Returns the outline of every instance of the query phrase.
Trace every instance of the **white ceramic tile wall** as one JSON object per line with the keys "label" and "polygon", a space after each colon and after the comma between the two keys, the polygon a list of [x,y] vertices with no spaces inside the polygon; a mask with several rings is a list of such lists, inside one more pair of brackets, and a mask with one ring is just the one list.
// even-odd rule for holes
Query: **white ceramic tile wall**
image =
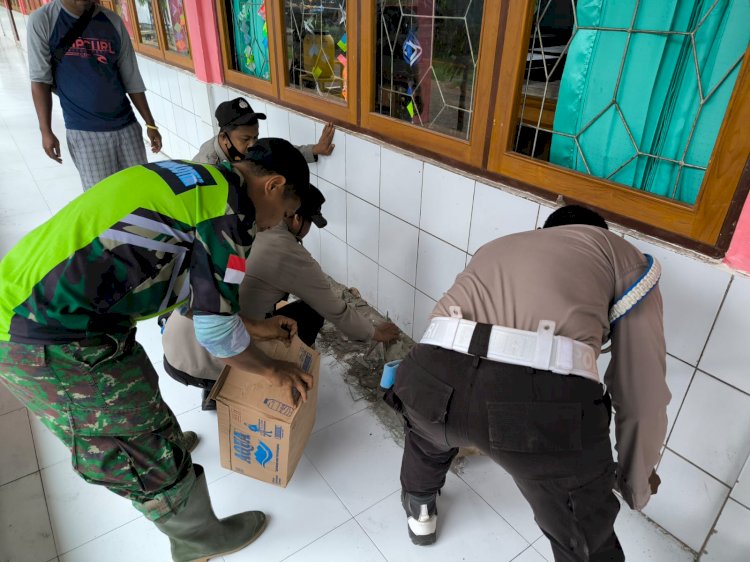
{"label": "white ceramic tile wall", "polygon": [[383,210],[388,212],[415,226],[419,226],[421,203],[423,162],[415,158],[383,147],[381,151],[380,190],[380,205]]}
{"label": "white ceramic tile wall", "polygon": [[420,225],[421,229],[465,251],[468,245],[475,181],[470,178],[463,176],[431,164],[425,164],[424,169]]}
{"label": "white ceramic tile wall", "polygon": [[329,223],[324,230],[332,234],[341,240],[346,242],[347,230],[347,193],[342,189],[322,178],[318,178],[317,182],[317,186],[326,200],[323,207],[323,213]]}
{"label": "white ceramic tile wall", "polygon": [[193,111],[199,119],[207,123],[210,123],[215,109],[212,105],[210,99],[208,85],[195,79],[193,79],[191,83],[191,95],[193,103]]}
{"label": "white ceramic tile wall", "polygon": [[440,299],[445,291],[451,287],[456,277],[465,267],[466,253],[423,231],[420,230],[417,267],[416,287],[435,300]]}
{"label": "white ceramic tile wall", "polygon": [[377,309],[397,325],[405,333],[410,337],[412,336],[415,298],[415,290],[413,286],[407,283],[383,267],[379,267]]}
{"label": "white ceramic tile wall", "polygon": [[195,113],[192,94],[193,83],[196,83],[196,80],[186,72],[177,71],[178,89],[178,94],[180,98],[180,105],[192,113]]}
{"label": "white ceramic tile wall", "polygon": [[362,298],[374,307],[377,307],[378,297],[378,267],[377,263],[350,246],[347,247],[348,266],[348,275],[346,284],[350,287],[356,287],[360,292]]}
{"label": "white ceramic tile wall", "polygon": [[549,216],[556,208],[548,205],[541,204],[540,207],[539,212],[536,223],[536,227],[539,228],[543,227],[544,223]]}
{"label": "white ceramic tile wall", "polygon": [[320,229],[314,225],[311,225],[310,231],[305,237],[303,241],[304,246],[316,261],[320,262]]}
{"label": "white ceramic tile wall", "polygon": [[415,294],[413,340],[419,341],[429,325],[429,318],[437,302],[417,289]]}
{"label": "white ceramic tile wall", "polygon": [[738,338],[745,338],[745,342],[750,342],[750,278],[739,275],[735,275],[699,366],[703,370],[750,394],[750,345],[738,345]]}
{"label": "white ceramic tile wall", "polygon": [[[346,187],[346,144],[348,135],[343,130],[337,130],[334,135],[334,140],[335,148],[331,155],[325,158],[321,158],[317,164],[318,176],[326,180],[343,189]],[[319,138],[323,130],[324,124],[316,122],[316,138]]]}
{"label": "white ceramic tile wall", "polygon": [[667,449],[658,468],[662,482],[658,493],[652,497],[643,512],[694,550],[700,550],[729,492],[726,486]]}
{"label": "white ceramic tile wall", "polygon": [[[296,146],[313,145],[317,143],[315,120],[314,120],[295,112],[289,112],[290,142]],[[317,163],[309,163],[310,172],[317,175]],[[326,158],[326,156],[319,156],[320,159]]]}
{"label": "white ceramic tile wall", "polygon": [[377,262],[378,258],[379,230],[380,218],[378,208],[366,201],[349,193],[347,197],[347,231],[346,240],[348,245],[357,249],[371,259]]}
{"label": "white ceramic tile wall", "polygon": [[662,264],[662,274],[660,286],[664,304],[664,321],[667,351],[671,354],[693,365],[697,365],[731,278],[731,274],[718,268],[712,264],[702,262],[641,240],[626,235],[626,239],[646,253],[653,255]]}
{"label": "white ceramic tile wall", "polygon": [[346,190],[376,206],[379,205],[380,165],[380,145],[353,135],[348,135],[346,146]]}
{"label": "white ceramic tile wall", "polygon": [[669,448],[686,458],[729,486],[733,486],[750,451],[750,395],[742,393],[722,382],[699,371],[695,376],[676,422],[668,443]]}
{"label": "white ceramic tile wall", "polygon": [[321,232],[321,266],[324,272],[340,283],[345,283],[347,279],[347,244],[324,229]]}
{"label": "white ceramic tile wall", "polygon": [[706,546],[704,555],[701,560],[707,562],[746,562],[750,556],[750,532],[750,510],[733,500],[729,500],[723,510],[716,526],[715,530]]}
{"label": "white ceramic tile wall", "polygon": [[224,91],[219,87],[201,82],[191,73],[174,68],[138,55],[139,66],[148,90],[147,97],[154,117],[162,135],[163,151],[156,159],[171,158],[193,158],[201,144],[215,135],[213,112],[213,99],[218,99],[217,104],[225,100],[218,92]]}
{"label": "white ceramic tile wall", "polygon": [[290,140],[289,111],[273,104],[267,104],[266,107],[268,134],[269,137],[278,137]]}
{"label": "white ceramic tile wall", "polygon": [[510,234],[534,229],[539,211],[540,204],[505,192],[476,181],[468,251],[473,255],[479,247],[492,240]]}
{"label": "white ceramic tile wall", "polygon": [[380,223],[379,264],[405,281],[414,286],[416,281],[416,271],[419,230],[414,226],[384,211],[380,211]]}

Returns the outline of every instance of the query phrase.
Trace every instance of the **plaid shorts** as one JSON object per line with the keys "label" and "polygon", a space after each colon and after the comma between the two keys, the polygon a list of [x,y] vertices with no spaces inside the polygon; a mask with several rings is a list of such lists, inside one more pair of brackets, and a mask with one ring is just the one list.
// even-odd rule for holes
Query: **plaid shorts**
{"label": "plaid shorts", "polygon": [[79,172],[84,191],[105,178],[125,168],[148,163],[144,140],[140,124],[136,121],[120,130],[99,132],[95,131],[66,130],[67,144],[74,163]]}

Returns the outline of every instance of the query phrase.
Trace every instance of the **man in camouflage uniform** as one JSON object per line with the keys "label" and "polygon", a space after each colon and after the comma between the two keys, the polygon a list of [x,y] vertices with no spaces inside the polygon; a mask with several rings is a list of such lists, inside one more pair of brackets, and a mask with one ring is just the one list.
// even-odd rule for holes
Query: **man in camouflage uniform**
{"label": "man in camouflage uniform", "polygon": [[304,399],[312,379],[292,364],[269,359],[249,341],[291,336],[296,330],[295,322],[280,317],[258,323],[239,317],[238,290],[252,238],[253,223],[270,228],[299,207],[299,194],[309,187],[309,171],[302,155],[284,139],[264,139],[249,151],[243,161],[218,167],[171,160],[130,168],[109,177],[62,209],[57,215],[22,239],[0,262],[0,380],[71,449],[73,468],[88,482],[101,485],[126,498],[170,538],[175,561],[202,560],[240,549],[257,537],[266,525],[262,512],[245,512],[220,521],[213,515],[202,467],[193,465],[179,424],[159,393],[157,375],[142,347],[135,340],[135,321],[165,312],[189,300],[199,341],[228,364],[257,373],[287,390],[290,401],[295,388]]}

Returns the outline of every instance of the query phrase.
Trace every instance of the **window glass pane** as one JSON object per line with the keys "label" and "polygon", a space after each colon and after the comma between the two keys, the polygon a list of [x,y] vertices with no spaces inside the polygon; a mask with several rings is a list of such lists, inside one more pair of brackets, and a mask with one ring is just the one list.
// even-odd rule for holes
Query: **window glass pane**
{"label": "window glass pane", "polygon": [[159,47],[154,15],[151,0],[135,0],[135,6],[141,40],[142,43],[156,47]]}
{"label": "window glass pane", "polygon": [[379,0],[377,4],[376,89],[375,110],[379,113],[464,139],[469,138],[474,95],[475,74],[479,47],[483,4],[483,0]]}
{"label": "window glass pane", "polygon": [[750,38],[750,4],[745,0],[712,0],[649,2],[630,0],[591,3],[572,0],[538,0],[533,20],[521,91],[514,147],[517,152],[637,189],[694,205],[738,74],[739,65]]}
{"label": "window glass pane", "polygon": [[186,18],[182,0],[159,0],[159,6],[164,24],[167,44],[167,49],[183,55],[189,55],[189,49]]}
{"label": "window glass pane", "polygon": [[132,39],[134,37],[133,32],[132,21],[130,15],[130,9],[127,0],[118,0],[115,4],[115,10],[122,20],[126,28],[128,33]]}
{"label": "window glass pane", "polygon": [[254,77],[270,81],[270,68],[268,34],[268,27],[266,21],[266,0],[225,0],[226,12],[230,17],[229,36],[229,41],[232,59],[230,65],[233,69]]}
{"label": "window glass pane", "polygon": [[347,98],[347,67],[348,53],[346,0],[285,0],[285,13],[287,52],[289,64],[289,82],[292,87],[314,92],[321,96],[339,100]]}

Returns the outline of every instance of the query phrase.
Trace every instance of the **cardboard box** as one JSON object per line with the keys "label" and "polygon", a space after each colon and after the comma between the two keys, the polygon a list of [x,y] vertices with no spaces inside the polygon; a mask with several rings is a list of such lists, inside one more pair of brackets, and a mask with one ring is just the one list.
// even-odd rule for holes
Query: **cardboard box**
{"label": "cardboard box", "polygon": [[283,390],[272,386],[262,376],[237,370],[229,367],[225,368],[211,392],[211,396],[217,403],[221,465],[226,468],[262,481],[286,487],[300,459],[315,422],[320,365],[320,355],[296,337],[289,346],[280,341],[260,342],[256,346],[273,358],[292,362],[314,376],[314,386],[308,393],[307,401],[296,406],[289,404]]}

